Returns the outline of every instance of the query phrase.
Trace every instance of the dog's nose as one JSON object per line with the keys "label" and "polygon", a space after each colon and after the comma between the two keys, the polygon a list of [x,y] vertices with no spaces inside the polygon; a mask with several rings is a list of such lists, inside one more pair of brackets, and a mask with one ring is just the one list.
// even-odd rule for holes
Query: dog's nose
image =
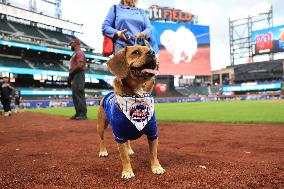
{"label": "dog's nose", "polygon": [[146,53],[147,56],[154,57],[155,56],[155,52],[151,49]]}

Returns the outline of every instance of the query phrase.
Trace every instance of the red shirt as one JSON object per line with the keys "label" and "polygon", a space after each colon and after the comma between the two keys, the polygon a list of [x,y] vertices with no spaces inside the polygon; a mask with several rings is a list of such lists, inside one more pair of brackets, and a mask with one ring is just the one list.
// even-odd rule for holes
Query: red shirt
{"label": "red shirt", "polygon": [[[75,51],[70,60],[70,67],[69,72],[73,72],[75,70],[84,70],[85,68],[86,60],[84,52],[80,50],[76,51]],[[83,62],[83,65],[82,66],[78,65],[79,62]]]}

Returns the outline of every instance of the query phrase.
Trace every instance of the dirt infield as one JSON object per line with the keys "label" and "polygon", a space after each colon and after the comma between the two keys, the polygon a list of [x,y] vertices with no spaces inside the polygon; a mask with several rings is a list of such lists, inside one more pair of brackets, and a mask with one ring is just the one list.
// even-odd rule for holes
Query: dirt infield
{"label": "dirt infield", "polygon": [[96,121],[70,121],[65,117],[60,117],[31,113],[21,113],[8,118],[0,117],[0,188],[30,188],[34,189],[41,188],[150,188],[260,188],[284,188],[284,125],[239,125],[199,123],[159,123],[159,154],[160,160],[167,172],[161,176],[153,175],[150,169],[147,144],[145,137],[133,142],[134,155],[131,159],[136,176],[133,180],[127,181],[120,180],[121,166],[118,152],[110,128],[107,132],[108,149],[110,157],[98,159],[98,139],[95,128]]}

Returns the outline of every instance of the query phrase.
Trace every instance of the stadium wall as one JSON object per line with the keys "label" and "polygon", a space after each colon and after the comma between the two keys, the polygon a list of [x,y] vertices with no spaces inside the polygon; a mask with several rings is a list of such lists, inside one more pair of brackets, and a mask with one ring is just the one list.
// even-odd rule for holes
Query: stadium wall
{"label": "stadium wall", "polygon": [[[206,97],[208,96],[198,97],[167,97],[155,98],[155,103],[179,103],[200,102],[221,101],[243,100],[259,100],[284,99],[284,94],[266,94],[262,95],[240,95],[222,96]],[[53,108],[66,107],[70,107],[74,106],[73,102],[70,98],[65,100],[23,100],[21,104],[22,107],[25,108],[29,109],[34,108]],[[88,106],[95,106],[99,105],[100,99],[89,99],[86,101]],[[13,102],[12,104],[12,108],[14,106]],[[0,103],[0,108],[2,108],[1,105]]]}

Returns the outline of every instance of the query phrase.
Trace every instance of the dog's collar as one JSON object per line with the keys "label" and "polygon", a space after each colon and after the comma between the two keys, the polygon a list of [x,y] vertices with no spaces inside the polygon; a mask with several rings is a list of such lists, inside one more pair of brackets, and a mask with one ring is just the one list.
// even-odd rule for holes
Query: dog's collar
{"label": "dog's collar", "polygon": [[143,93],[143,94],[139,96],[134,95],[130,96],[132,95],[115,95],[117,96],[125,98],[139,98],[152,97],[152,95],[148,93]]}

